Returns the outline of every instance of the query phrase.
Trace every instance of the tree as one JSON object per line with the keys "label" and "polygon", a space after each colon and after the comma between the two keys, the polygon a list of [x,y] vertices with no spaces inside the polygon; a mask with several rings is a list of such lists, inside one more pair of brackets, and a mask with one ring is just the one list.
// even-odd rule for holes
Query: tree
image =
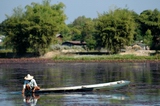
{"label": "tree", "polygon": [[126,9],[118,9],[114,10],[110,10],[109,13],[99,14],[99,17],[97,18],[96,25],[96,38],[95,36],[97,43],[97,47],[101,48],[102,47],[106,48],[112,53],[118,53],[122,47],[126,46],[124,45],[129,45],[133,40],[135,28],[134,17],[133,19],[132,15],[133,17],[132,12]]}
{"label": "tree", "polygon": [[139,14],[138,14],[133,11],[130,12],[132,12],[135,23],[135,28],[134,41],[142,41],[143,39],[143,35],[141,29],[141,25],[139,21]]}
{"label": "tree", "polygon": [[94,47],[95,41],[93,37],[94,28],[94,24],[91,18],[87,18],[84,16],[79,16],[78,18],[74,20],[72,24],[70,24],[70,27],[72,36],[72,40],[80,40],[82,42],[86,41],[88,49],[93,49]]}
{"label": "tree", "polygon": [[43,2],[42,4],[34,3],[34,2],[29,5],[28,5],[25,7],[26,11],[22,13],[23,14],[17,16],[17,11],[15,11],[13,15],[10,17],[8,17],[6,21],[4,21],[2,25],[3,25],[4,30],[3,30],[6,34],[7,35],[6,38],[7,39],[5,43],[7,45],[12,45],[14,50],[18,53],[21,54],[25,54],[27,51],[29,49],[39,55],[43,55],[51,44],[56,42],[56,37],[55,35],[65,26],[65,22],[66,16],[64,13],[64,9],[65,5],[62,3],[57,4],[53,5],[50,5],[50,1],[48,0],[43,0]]}
{"label": "tree", "polygon": [[154,11],[150,10],[146,10],[141,13],[139,17],[139,21],[141,25],[141,30],[144,37],[147,38],[144,36],[148,36],[145,34],[147,30],[150,30],[152,34],[152,37],[150,37],[152,40],[152,44],[151,49],[155,49],[157,52],[160,48],[160,20],[159,22],[160,18],[160,11],[159,11],[156,9],[152,10]]}
{"label": "tree", "polygon": [[152,45],[152,41],[153,37],[150,30],[147,30],[145,35],[144,38],[144,43],[148,46],[150,47]]}
{"label": "tree", "polygon": [[23,19],[24,21],[23,16],[24,16],[23,9],[20,7],[18,7],[13,10],[14,12],[12,16],[11,17],[6,15],[7,17],[7,19],[1,23],[2,31],[4,35],[6,35],[4,42],[4,44],[6,47],[7,48],[13,48],[13,52],[14,51],[18,53],[23,53],[21,54],[25,53],[29,45],[27,41],[26,42],[27,38],[25,27],[23,27]]}

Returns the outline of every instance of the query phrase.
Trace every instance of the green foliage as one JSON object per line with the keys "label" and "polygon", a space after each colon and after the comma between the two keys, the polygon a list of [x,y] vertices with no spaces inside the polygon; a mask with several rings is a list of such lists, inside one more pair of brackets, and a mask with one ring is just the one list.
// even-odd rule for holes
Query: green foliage
{"label": "green foliage", "polygon": [[54,43],[56,43],[55,36],[64,26],[65,28],[65,24],[64,22],[66,18],[66,16],[64,13],[64,9],[65,5],[62,3],[51,5],[50,4],[49,0],[43,0],[43,3],[41,4],[35,3],[31,3],[31,5],[28,5],[25,7],[26,11],[24,12],[18,12],[23,10],[21,8],[15,9],[14,10],[14,14],[2,23],[3,27],[6,37],[5,44],[8,46],[12,46],[16,53],[22,54],[26,53],[28,49],[40,55],[43,55],[51,44]]}
{"label": "green foliage", "polygon": [[128,61],[132,61],[130,62],[139,61],[152,60],[157,61],[155,60],[160,60],[160,56],[144,56],[128,55],[111,55],[105,56],[107,55],[97,56],[81,56],[65,55],[60,55],[62,56],[57,56],[53,58],[53,60],[58,61],[92,61],[96,62],[105,61],[113,61],[111,60],[116,61],[122,62],[125,61],[123,62]]}
{"label": "green foliage", "polygon": [[160,10],[159,12],[156,8],[155,10],[151,11],[153,10],[146,10],[141,13],[139,17],[139,21],[141,26],[140,29],[141,27],[142,34],[146,40],[147,36],[148,38],[148,34],[145,33],[149,30],[150,30],[152,35],[153,36],[149,38],[153,38],[152,40],[152,44],[151,49],[156,49],[157,51],[160,50]]}
{"label": "green foliage", "polygon": [[94,35],[93,37],[94,27],[94,22],[89,18],[84,17],[86,16],[79,16],[78,18],[74,20],[72,24],[69,25],[71,26],[69,26],[71,30],[70,29],[72,36],[72,38],[70,39],[74,40],[78,40],[84,42],[82,41],[86,41],[88,49],[93,49],[95,44]]}
{"label": "green foliage", "polygon": [[159,19],[160,21],[160,10],[159,12],[156,8],[155,10],[151,11],[153,10],[146,10],[141,13],[139,17],[139,22],[140,20],[141,26],[142,34],[146,34],[145,33],[149,28],[151,31],[153,36],[154,35],[158,35],[160,33],[159,29],[160,29],[159,25],[160,23]]}
{"label": "green foliage", "polygon": [[136,13],[132,11],[133,17],[135,21],[135,29],[134,40],[137,41],[142,41],[143,39],[141,28],[141,25],[139,21],[139,15]]}
{"label": "green foliage", "polygon": [[14,9],[14,13],[11,17],[7,16],[7,19],[4,21],[3,21],[1,25],[3,28],[4,35],[7,35],[4,40],[4,44],[6,47],[7,48],[13,48],[13,51],[20,53],[25,53],[26,49],[27,51],[28,44],[26,40],[26,39],[28,35],[26,35],[26,31],[24,27],[23,28],[23,23],[20,23],[24,20],[23,18],[24,14],[22,12],[23,9],[19,7],[18,7]]}
{"label": "green foliage", "polygon": [[99,14],[99,16],[96,23],[96,36],[97,46],[101,48],[102,47],[106,48],[113,53],[118,53],[122,47],[126,46],[124,45],[129,45],[133,40],[135,28],[134,18],[132,16],[132,12],[126,9],[117,9],[113,11],[111,10],[110,9],[109,13]]}
{"label": "green foliage", "polygon": [[145,35],[144,38],[144,43],[148,45],[149,46],[151,46],[153,37],[150,30],[147,30]]}

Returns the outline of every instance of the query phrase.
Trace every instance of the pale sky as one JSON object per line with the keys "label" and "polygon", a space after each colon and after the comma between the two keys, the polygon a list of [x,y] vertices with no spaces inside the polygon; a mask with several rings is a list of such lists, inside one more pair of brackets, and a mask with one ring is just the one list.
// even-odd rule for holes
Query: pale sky
{"label": "pale sky", "polygon": [[[68,19],[66,20],[66,24],[68,24],[74,21],[74,20],[80,16],[84,16],[83,15],[88,18],[97,18],[98,16],[97,12],[98,13],[102,14],[103,12],[107,12],[108,10],[113,8],[115,7],[122,8],[126,8],[126,7],[130,10],[132,10],[139,14],[140,13],[145,10],[152,9],[150,10],[154,10],[156,7],[160,12],[160,0],[51,0],[51,4],[56,4],[60,2],[62,2],[64,3],[66,7],[65,10],[65,14],[67,15]],[[1,0],[0,5],[0,23],[6,19],[5,14],[10,15],[12,15],[13,11],[14,8],[19,6],[24,7],[27,5],[29,5],[33,2],[40,3],[42,3],[42,0]]]}

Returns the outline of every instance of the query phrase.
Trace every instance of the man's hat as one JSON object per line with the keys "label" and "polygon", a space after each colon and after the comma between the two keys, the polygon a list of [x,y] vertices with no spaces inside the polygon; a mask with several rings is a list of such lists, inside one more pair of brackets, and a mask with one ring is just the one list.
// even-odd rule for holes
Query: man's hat
{"label": "man's hat", "polygon": [[34,77],[29,74],[28,73],[26,77],[23,78],[26,80],[32,80],[33,78]]}

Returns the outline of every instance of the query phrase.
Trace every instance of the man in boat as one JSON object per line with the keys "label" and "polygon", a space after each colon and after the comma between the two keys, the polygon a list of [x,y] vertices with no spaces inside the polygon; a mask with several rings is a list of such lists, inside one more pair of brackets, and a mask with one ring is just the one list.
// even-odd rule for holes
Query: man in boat
{"label": "man in boat", "polygon": [[24,77],[25,80],[23,86],[22,92],[24,95],[24,92],[28,90],[29,91],[33,90],[31,91],[34,92],[37,90],[40,90],[40,88],[37,84],[34,78],[33,79],[33,75],[32,77],[29,73],[26,77]]}

